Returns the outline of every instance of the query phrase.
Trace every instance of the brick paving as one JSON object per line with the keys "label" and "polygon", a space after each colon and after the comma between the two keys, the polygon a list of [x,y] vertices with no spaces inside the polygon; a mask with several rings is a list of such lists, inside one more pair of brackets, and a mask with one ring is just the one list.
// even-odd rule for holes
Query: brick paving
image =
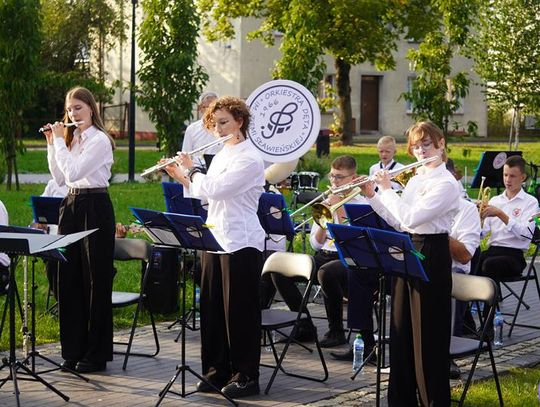
{"label": "brick paving", "polygon": [[[181,346],[173,341],[179,331],[178,325],[171,330],[167,329],[168,323],[161,323],[158,328],[162,350],[156,358],[130,357],[127,369],[122,371],[123,356],[115,355],[114,361],[108,364],[106,372],[87,375],[90,381],[85,382],[69,374],[57,371],[46,373],[41,376],[70,397],[69,406],[154,406],[158,400],[158,393],[171,378],[181,360]],[[329,350],[325,350],[326,361],[329,369],[329,379],[322,384],[286,376],[279,372],[268,396],[262,393],[270,377],[271,370],[261,366],[261,395],[239,400],[241,406],[284,406],[307,405],[316,407],[337,406],[371,406],[375,404],[375,368],[370,366],[354,381],[350,380],[352,364],[333,360],[329,354]],[[494,350],[499,373],[517,366],[531,366],[540,363],[540,331],[524,328],[516,328],[511,338],[506,340],[504,347]],[[37,382],[19,380],[20,398],[22,406],[63,406],[67,405],[60,397]],[[204,406],[231,405],[217,395],[194,393],[183,398],[172,394],[168,394],[161,405],[166,406],[191,405]],[[297,346],[293,346],[286,361],[291,370],[297,369],[301,372],[316,374],[321,370],[315,352],[311,355]],[[196,372],[200,373],[199,333],[186,330],[186,364]],[[527,299],[531,306],[530,310],[521,310],[520,321],[535,324],[540,318],[538,310],[540,305],[532,285],[528,290]],[[151,330],[147,327],[141,327],[137,333],[135,349],[150,350],[152,343]],[[0,390],[0,406],[14,406],[13,383],[9,380]],[[39,347],[40,353],[61,362],[59,344],[52,344]],[[477,369],[477,378],[489,377],[491,373],[488,361],[483,357]],[[197,378],[186,371],[185,378],[186,393],[193,391]],[[313,304],[309,306],[315,316],[323,316],[324,310],[320,304]],[[387,374],[382,374],[382,400],[381,405],[385,405]],[[316,318],[320,337],[326,330],[326,320]],[[268,363],[272,361],[270,352],[262,347],[262,361]],[[513,310],[514,300],[506,299],[503,306],[503,311]],[[181,392],[182,377],[180,374],[173,387],[174,391]],[[37,358],[37,372],[51,367]],[[465,371],[471,359],[458,360],[458,365]],[[0,378],[6,377],[7,372],[5,368],[0,371]],[[117,335],[125,337],[125,331]]]}

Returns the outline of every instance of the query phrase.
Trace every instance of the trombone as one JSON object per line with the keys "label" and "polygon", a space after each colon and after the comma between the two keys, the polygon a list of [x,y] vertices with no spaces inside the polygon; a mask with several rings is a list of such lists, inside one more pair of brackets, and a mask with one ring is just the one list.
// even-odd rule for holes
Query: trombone
{"label": "trombone", "polygon": [[[335,211],[358,195],[361,191],[361,186],[366,184],[375,180],[375,175],[364,179],[355,181],[333,189],[329,189],[302,207],[291,213],[291,217],[302,211],[307,207],[313,205],[312,213],[312,217],[304,221],[295,228],[295,230],[303,225],[312,219],[325,230],[327,223],[332,221]],[[413,170],[428,163],[440,160],[440,157],[434,156],[416,162],[394,170],[389,171],[390,178],[395,178],[408,171]],[[331,206],[317,202],[332,194],[344,193],[348,191],[348,195],[341,201]]]}
{"label": "trombone", "polygon": [[[223,143],[229,140],[235,136],[233,134],[229,134],[229,135],[219,138],[196,149],[187,153],[189,156],[193,156],[219,144]],[[163,169],[172,164],[177,163],[177,157],[173,157],[168,159],[164,162],[160,164],[157,164],[145,170],[141,173],[141,177],[145,177],[155,172]],[[180,150],[177,154],[183,153]]]}

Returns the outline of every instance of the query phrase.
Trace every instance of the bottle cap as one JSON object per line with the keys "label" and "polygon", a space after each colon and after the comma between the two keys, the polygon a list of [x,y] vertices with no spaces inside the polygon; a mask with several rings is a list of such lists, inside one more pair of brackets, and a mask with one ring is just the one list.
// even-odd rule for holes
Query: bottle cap
{"label": "bottle cap", "polygon": [[356,337],[356,339],[362,339],[362,335],[361,334],[357,334]]}

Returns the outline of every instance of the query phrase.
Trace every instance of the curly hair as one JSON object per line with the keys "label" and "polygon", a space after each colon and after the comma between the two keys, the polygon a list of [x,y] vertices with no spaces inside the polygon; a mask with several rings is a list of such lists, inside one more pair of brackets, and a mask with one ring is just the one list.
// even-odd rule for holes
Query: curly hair
{"label": "curly hair", "polygon": [[240,129],[245,138],[247,137],[250,120],[250,113],[249,108],[243,100],[239,98],[231,96],[223,96],[213,101],[206,110],[202,119],[205,128],[212,131],[215,126],[214,113],[218,110],[224,110],[230,113],[237,122],[243,121]]}

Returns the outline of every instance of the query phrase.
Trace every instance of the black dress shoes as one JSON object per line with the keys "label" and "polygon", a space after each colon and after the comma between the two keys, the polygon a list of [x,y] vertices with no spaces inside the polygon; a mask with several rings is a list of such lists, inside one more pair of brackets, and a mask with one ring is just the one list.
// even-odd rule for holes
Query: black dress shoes
{"label": "black dress shoes", "polygon": [[329,331],[325,333],[323,337],[319,342],[322,348],[328,348],[338,346],[348,342],[342,329],[338,331]]}
{"label": "black dress shoes", "polygon": [[226,386],[221,389],[224,394],[230,398],[235,399],[259,394],[260,392],[259,384],[258,379],[251,379],[241,374],[236,374],[233,378]]}
{"label": "black dress shoes", "polygon": [[460,379],[461,375],[461,371],[459,367],[457,365],[454,360],[451,360],[450,363],[450,371],[449,369],[450,374],[449,375],[451,380],[456,380]]}
{"label": "black dress shoes", "polygon": [[65,369],[74,371],[76,370],[77,362],[76,360],[65,360],[60,364],[61,369],[65,370],[67,370]]}
{"label": "black dress shoes", "polygon": [[330,354],[334,359],[344,361],[352,361],[353,359],[353,348],[349,346],[348,350],[340,352],[339,351],[335,352],[330,352]]}
{"label": "black dress shoes", "polygon": [[[202,381],[197,382],[196,387],[197,391],[205,393],[216,392],[224,386],[227,382],[228,381],[220,381],[212,380],[208,378],[204,377],[205,380],[200,380]],[[210,386],[213,385],[214,387]]]}
{"label": "black dress shoes", "polygon": [[94,362],[86,360],[81,360],[76,364],[76,368],[75,370],[80,373],[89,373],[98,372],[106,370],[106,362]]}

